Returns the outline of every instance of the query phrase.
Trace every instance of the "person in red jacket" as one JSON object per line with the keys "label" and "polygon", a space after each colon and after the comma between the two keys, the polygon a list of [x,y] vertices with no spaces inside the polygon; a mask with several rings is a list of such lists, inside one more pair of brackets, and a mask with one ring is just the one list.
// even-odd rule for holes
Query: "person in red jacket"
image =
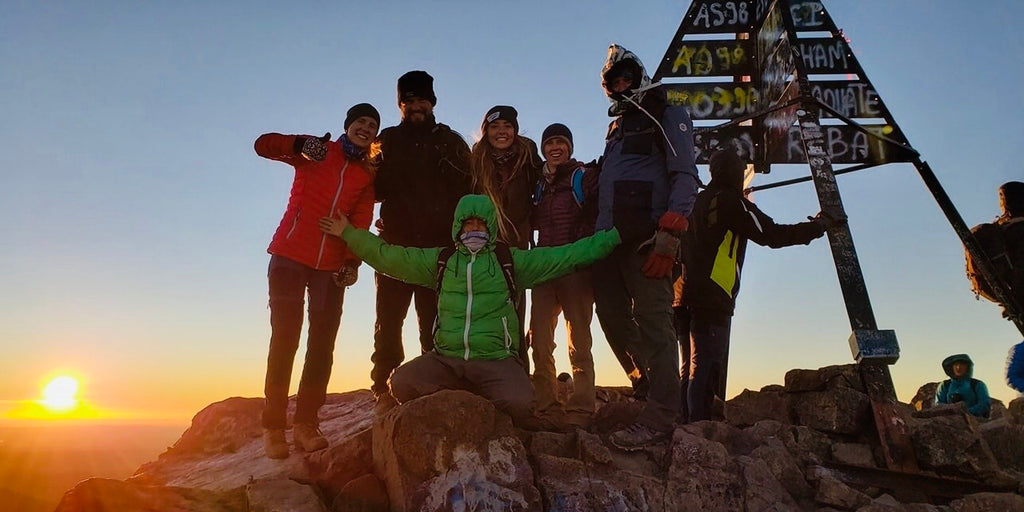
{"label": "person in red jacket", "polygon": [[271,255],[268,274],[272,331],[265,380],[265,404],[261,419],[266,456],[277,459],[288,458],[289,450],[285,436],[287,405],[292,368],[302,329],[304,300],[308,292],[309,321],[306,354],[299,387],[294,418],[293,441],[299,451],[313,451],[325,448],[328,442],[318,430],[318,411],[324,402],[333,360],[333,351],[340,320],[345,287],[355,282],[360,261],[339,238],[326,235],[319,228],[319,218],[346,216],[354,226],[367,229],[372,221],[374,200],[374,170],[367,152],[378,133],[380,118],[378,111],[371,104],[361,103],[349,108],[344,124],[345,134],[331,142],[329,133],[320,138],[304,135],[263,134],[254,143],[258,156],[286,163],[294,167],[295,173],[287,208],[268,249]]}

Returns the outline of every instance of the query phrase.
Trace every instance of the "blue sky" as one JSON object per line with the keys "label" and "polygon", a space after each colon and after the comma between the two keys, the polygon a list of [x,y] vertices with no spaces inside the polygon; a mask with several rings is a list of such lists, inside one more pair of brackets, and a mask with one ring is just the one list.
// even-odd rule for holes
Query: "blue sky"
{"label": "blue sky", "polygon": [[[366,100],[380,109],[383,127],[398,123],[394,81],[408,69],[425,69],[435,77],[438,119],[475,141],[483,113],[495,103],[516,106],[523,134],[537,138],[548,123],[563,122],[575,132],[575,156],[585,161],[599,156],[608,119],[599,74],[608,44],[616,42],[635,52],[653,72],[690,2],[650,1],[637,8],[626,3],[524,1],[509,5],[450,0],[433,2],[315,3],[301,7],[269,2],[4,2],[0,7],[0,139],[0,240],[0,351],[0,409],[37,396],[45,377],[64,371],[82,379],[82,398],[106,409],[183,420],[212,401],[236,395],[260,396],[269,330],[266,290],[267,245],[283,211],[291,180],[291,168],[256,156],[251,144],[261,132],[339,134],[346,109]],[[851,41],[855,55],[911,143],[928,161],[969,226],[997,215],[996,188],[1007,180],[1020,179],[1021,101],[1023,35],[1013,24],[1024,16],[1024,3],[997,0],[978,7],[955,1],[826,1],[824,5]],[[939,362],[951,353],[968,352],[996,398],[1014,397],[1002,378],[1006,351],[1022,337],[991,303],[975,301],[965,280],[961,245],[912,165],[892,164],[838,178],[879,327],[896,331],[903,355],[892,371],[900,399],[907,402],[921,384],[943,378]],[[777,250],[750,247],[733,331],[729,395],[782,381],[785,370],[847,363],[849,328],[828,246],[822,239],[809,246]],[[373,315],[372,274],[365,267],[346,300],[331,392],[368,387]],[[808,183],[754,194],[757,204],[778,222],[797,222],[818,211],[812,187]],[[626,384],[600,335],[595,350],[599,385]],[[778,166],[755,185],[808,174],[805,166]],[[407,349],[417,345],[407,328]],[[564,341],[557,352],[565,368]]]}

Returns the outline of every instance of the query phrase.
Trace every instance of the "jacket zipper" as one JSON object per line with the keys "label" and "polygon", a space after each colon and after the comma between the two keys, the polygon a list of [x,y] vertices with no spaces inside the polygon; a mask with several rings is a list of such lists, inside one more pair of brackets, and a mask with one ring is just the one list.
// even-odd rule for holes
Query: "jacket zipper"
{"label": "jacket zipper", "polygon": [[511,347],[511,336],[508,329],[508,321],[507,316],[503,316],[502,319],[503,328],[505,339],[505,346],[506,352],[511,353],[510,349]]}
{"label": "jacket zipper", "polygon": [[[328,212],[328,216],[332,216],[343,188],[343,184],[344,174],[350,162],[346,161],[341,170],[339,176],[339,182],[333,199],[332,200],[331,206]],[[314,268],[319,269],[322,261],[322,258],[327,237],[327,233],[321,233],[321,237],[316,264]]]}
{"label": "jacket zipper", "polygon": [[287,233],[285,237],[286,239],[290,239],[292,235],[297,227],[299,219],[301,215],[301,208],[298,208],[291,227]]}
{"label": "jacket zipper", "polygon": [[471,253],[471,257],[466,268],[467,292],[466,319],[464,329],[464,360],[470,360],[470,349],[469,338],[471,322],[471,314],[473,298],[472,281],[472,266],[475,261],[476,255]]}

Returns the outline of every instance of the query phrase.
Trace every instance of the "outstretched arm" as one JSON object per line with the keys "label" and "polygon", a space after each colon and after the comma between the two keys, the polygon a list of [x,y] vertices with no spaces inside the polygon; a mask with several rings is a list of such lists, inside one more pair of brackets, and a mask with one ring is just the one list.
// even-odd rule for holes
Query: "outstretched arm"
{"label": "outstretched arm", "polygon": [[618,230],[613,228],[612,230],[600,231],[591,236],[566,245],[551,247],[540,247],[528,251],[512,249],[516,285],[521,289],[526,289],[570,273],[606,257],[621,241]]}
{"label": "outstretched arm", "polygon": [[320,218],[320,227],[324,232],[341,237],[356,256],[381,273],[408,283],[426,287],[433,288],[435,284],[439,248],[411,248],[388,244],[375,235],[363,229],[358,229],[349,224],[345,216],[338,218]]}

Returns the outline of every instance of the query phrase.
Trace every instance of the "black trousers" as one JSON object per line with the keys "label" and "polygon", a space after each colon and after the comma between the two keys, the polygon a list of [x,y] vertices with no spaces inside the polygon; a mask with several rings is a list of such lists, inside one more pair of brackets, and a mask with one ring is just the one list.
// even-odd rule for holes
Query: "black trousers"
{"label": "black trousers", "polygon": [[408,284],[377,273],[375,277],[376,283],[376,318],[374,340],[374,351],[371,357],[373,365],[371,372],[372,386],[371,390],[377,395],[388,392],[387,381],[392,371],[402,363],[405,357],[402,336],[403,325],[410,305],[415,297],[415,306],[418,322],[421,354],[433,350],[433,332],[437,311],[437,298],[434,290],[420,286]]}

